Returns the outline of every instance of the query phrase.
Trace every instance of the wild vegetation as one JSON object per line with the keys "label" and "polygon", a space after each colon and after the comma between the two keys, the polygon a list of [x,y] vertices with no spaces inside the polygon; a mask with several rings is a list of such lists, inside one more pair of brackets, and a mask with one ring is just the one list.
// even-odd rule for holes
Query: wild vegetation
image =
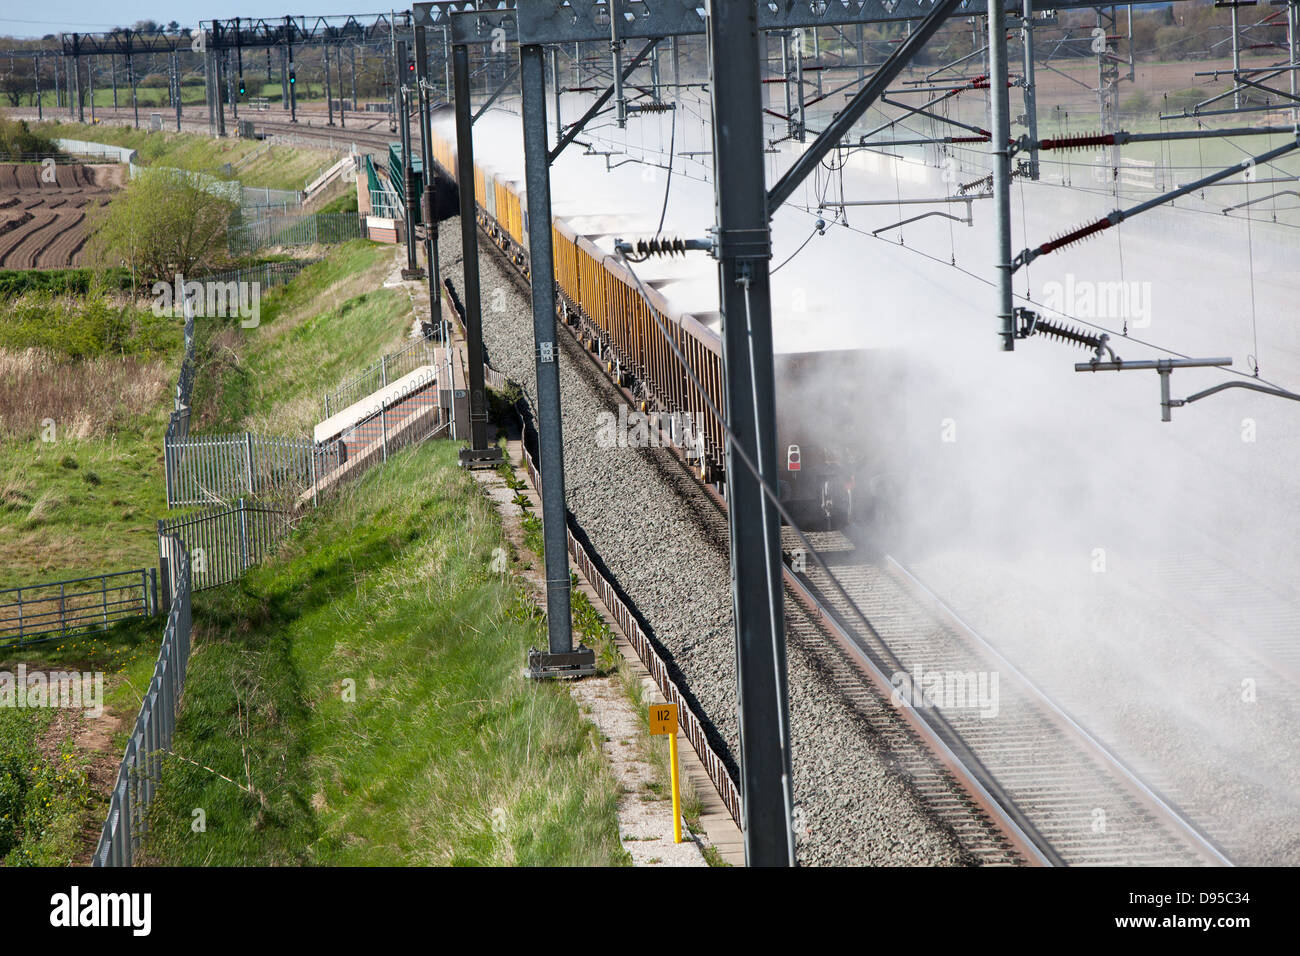
{"label": "wild vegetation", "polygon": [[234,203],[206,188],[202,182],[168,169],[146,169],[106,205],[89,215],[91,236],[86,248],[89,258],[105,268],[120,265],[137,273],[143,282],[170,281],[176,274],[189,275],[214,267],[226,258],[224,238]]}
{"label": "wild vegetation", "polygon": [[[511,577],[489,571],[496,548],[505,546],[498,520],[473,483],[456,465],[453,447],[432,443],[397,454],[320,511],[309,514],[278,556],[231,586],[197,595],[195,648],[175,750],[151,815],[150,860],[168,864],[610,863],[623,861],[614,815],[617,796],[600,757],[598,740],[563,689],[528,684],[517,677],[525,649],[544,640],[538,615]],[[341,247],[265,301],[259,328],[201,326],[195,418],[205,430],[232,430],[250,425],[280,433],[316,420],[320,393],[402,341],[411,323],[406,295],[377,288],[393,266],[392,250],[358,241]],[[195,807],[204,809],[204,832],[193,829]]]}
{"label": "wild vegetation", "polygon": [[0,116],[0,161],[13,162],[28,160],[37,155],[48,156],[58,155],[60,152],[53,140],[41,132],[33,131],[26,121],[14,120]]}
{"label": "wild vegetation", "polygon": [[0,270],[0,300],[10,299],[28,292],[45,292],[57,295],[85,295],[95,288],[123,291],[132,289],[132,277],[129,270],[118,267],[98,271],[86,268]]}

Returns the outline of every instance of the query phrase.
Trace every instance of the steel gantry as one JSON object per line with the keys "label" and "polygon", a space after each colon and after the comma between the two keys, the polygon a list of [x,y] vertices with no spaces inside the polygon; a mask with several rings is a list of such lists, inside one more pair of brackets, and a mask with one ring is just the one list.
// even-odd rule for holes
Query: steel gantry
{"label": "steel gantry", "polygon": [[[194,46],[195,52],[203,53],[205,66],[205,85],[208,89],[209,131],[218,136],[225,136],[224,106],[220,93],[224,83],[232,111],[237,116],[234,80],[229,74],[232,56],[236,75],[242,82],[242,57],[245,50],[277,48],[281,50],[281,76],[282,102],[289,111],[291,122],[297,122],[297,101],[295,51],[316,46],[321,47],[327,103],[328,125],[334,125],[330,49],[335,52],[341,123],[347,125],[343,108],[342,48],[348,45],[352,54],[352,107],[356,109],[356,84],[355,51],[358,46],[388,47],[395,59],[397,36],[412,37],[412,16],[410,11],[398,11],[388,14],[345,14],[334,16],[287,16],[275,18],[232,18],[200,21],[201,33]],[[395,116],[400,108],[399,88],[404,77],[395,76],[392,108]]]}
{"label": "steel gantry", "polygon": [[169,91],[176,113],[177,130],[180,128],[181,105],[178,52],[193,49],[195,35],[187,28],[172,34],[160,31],[147,33],[131,29],[121,29],[105,33],[65,33],[60,36],[61,51],[69,79],[69,116],[73,115],[74,104],[78,123],[85,120],[85,99],[82,94],[81,61],[83,57],[91,58],[86,74],[88,90],[90,96],[92,121],[94,117],[93,84],[94,58],[107,56],[110,60],[115,109],[117,105],[116,57],[121,57],[125,64],[134,115],[134,126],[139,127],[139,109],[135,60],[137,56],[167,55],[169,77]]}

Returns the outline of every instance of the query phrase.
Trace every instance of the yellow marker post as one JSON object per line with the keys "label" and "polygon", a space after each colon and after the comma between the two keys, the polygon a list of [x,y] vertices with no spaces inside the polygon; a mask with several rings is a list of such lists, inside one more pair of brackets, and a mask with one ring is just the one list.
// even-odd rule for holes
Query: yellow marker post
{"label": "yellow marker post", "polygon": [[650,733],[654,735],[667,735],[669,739],[670,765],[674,842],[679,844],[682,842],[677,747],[678,716],[676,704],[655,704],[650,707],[649,713]]}

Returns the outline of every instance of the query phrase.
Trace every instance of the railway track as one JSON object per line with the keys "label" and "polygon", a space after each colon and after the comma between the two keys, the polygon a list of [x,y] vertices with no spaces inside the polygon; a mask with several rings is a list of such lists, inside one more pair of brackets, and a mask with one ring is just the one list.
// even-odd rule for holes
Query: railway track
{"label": "railway track", "polygon": [[[1228,865],[1230,859],[1183,814],[1036,687],[893,558],[865,558],[851,540],[835,531],[809,534],[810,540],[869,623],[863,623],[819,568],[795,576],[843,644],[854,650],[881,690],[930,725],[931,735],[957,753],[969,773],[993,796],[1005,824],[1019,829],[1047,862],[1069,865]],[[798,548],[797,538],[786,528],[786,549]],[[984,697],[977,690],[980,680],[991,693]]]}
{"label": "railway track", "polygon": [[372,118],[367,120],[356,120],[357,127],[349,127],[314,125],[266,120],[254,123],[256,130],[271,135],[290,134],[304,138],[317,139],[330,139],[365,145],[381,146],[386,150],[389,143],[394,142],[400,134],[389,130],[386,120],[376,121]]}

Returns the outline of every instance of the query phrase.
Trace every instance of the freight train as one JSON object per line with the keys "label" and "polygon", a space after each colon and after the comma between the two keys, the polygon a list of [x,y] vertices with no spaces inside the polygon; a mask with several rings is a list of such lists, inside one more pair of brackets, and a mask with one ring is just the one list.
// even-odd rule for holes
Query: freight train
{"label": "freight train", "polygon": [[[725,489],[725,431],[710,408],[725,409],[720,317],[717,311],[687,311],[674,302],[674,288],[704,276],[716,286],[716,272],[706,258],[693,265],[652,260],[637,268],[640,285],[614,251],[614,239],[631,221],[608,217],[554,215],[552,225],[555,277],[561,318],[644,414],[654,415],[703,481]],[[873,464],[891,460],[881,445],[883,436],[848,424],[856,418],[842,385],[852,381],[888,400],[891,366],[874,350],[779,352],[775,355],[779,489],[783,503],[798,523],[820,528],[880,519],[890,476]],[[474,187],[479,226],[525,277],[529,272],[527,199],[522,183],[475,160]],[[456,143],[449,123],[434,123],[432,151],[439,173],[455,181]],[[695,376],[693,380],[657,326],[664,326]]]}

